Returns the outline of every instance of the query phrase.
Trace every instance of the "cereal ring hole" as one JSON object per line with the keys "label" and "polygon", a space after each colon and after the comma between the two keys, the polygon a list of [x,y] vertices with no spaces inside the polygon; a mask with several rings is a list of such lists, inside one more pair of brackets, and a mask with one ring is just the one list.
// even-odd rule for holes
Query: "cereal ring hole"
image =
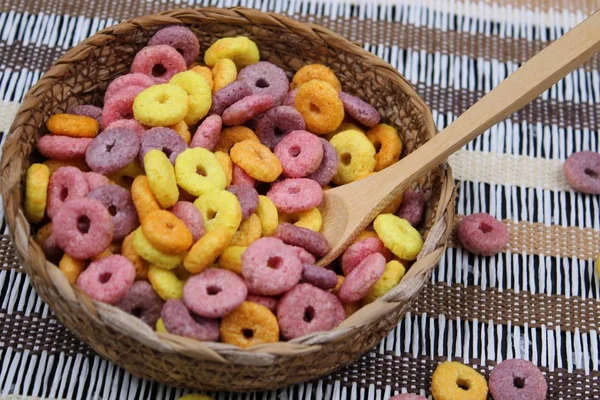
{"label": "cereal ring hole", "polygon": [[525,378],[516,376],[513,379],[513,383],[516,388],[520,389],[524,388],[525,384]]}
{"label": "cereal ring hole", "polygon": [[310,109],[309,107],[310,112],[315,113],[321,113],[321,111],[319,107],[313,103],[310,103]]}
{"label": "cereal ring hole", "polygon": [[490,225],[483,222],[481,222],[479,226],[479,230],[480,230],[485,234],[489,233],[493,231],[493,229]]}
{"label": "cereal ring hole", "polygon": [[341,155],[340,159],[342,163],[346,166],[350,165],[352,161],[352,155],[349,153],[345,153]]}
{"label": "cereal ring hole", "polygon": [[112,273],[110,272],[105,272],[101,274],[100,274],[98,278],[100,284],[106,284],[112,277]]}
{"label": "cereal ring hole", "polygon": [[206,177],[207,175],[206,169],[202,166],[198,166],[196,170],[196,173],[199,175]]}
{"label": "cereal ring hole", "polygon": [[273,257],[269,258],[268,263],[267,261],[267,266],[274,269],[278,269],[281,265],[283,261],[284,260],[280,257],[276,256],[277,257]]}
{"label": "cereal ring hole", "polygon": [[254,332],[252,329],[247,328],[243,328],[241,331],[241,332],[244,337],[244,338],[249,339],[253,338]]}
{"label": "cereal ring hole", "polygon": [[378,140],[374,142],[373,145],[375,149],[376,153],[380,153],[379,152],[381,149],[382,145],[380,141]]}
{"label": "cereal ring hole", "polygon": [[112,149],[113,149],[115,145],[115,141],[111,142],[113,143],[107,144],[105,146],[106,152],[110,153]]}
{"label": "cereal ring hole", "polygon": [[212,285],[213,286],[208,286],[206,290],[208,295],[212,296],[215,295],[216,295],[222,291],[222,290],[220,287]]}
{"label": "cereal ring hole", "polygon": [[65,201],[69,194],[69,191],[67,187],[63,187],[61,190],[60,194],[59,196],[61,201]]}
{"label": "cereal ring hole", "polygon": [[300,147],[296,145],[297,146],[293,146],[288,149],[288,153],[290,157],[296,157],[301,153],[301,149]]}
{"label": "cereal ring hole", "polygon": [[89,230],[90,226],[90,219],[85,215],[81,215],[77,220],[77,228],[79,232],[83,234],[87,234]]}
{"label": "cereal ring hole", "polygon": [[217,214],[217,212],[211,209],[209,209],[208,211],[207,209],[206,215],[208,220],[212,220],[212,219],[216,218]]}
{"label": "cereal ring hole", "polygon": [[144,311],[145,310],[141,307],[137,307],[132,310],[131,311],[130,313],[136,317],[140,318],[142,315]]}
{"label": "cereal ring hole", "polygon": [[290,186],[288,189],[288,193],[291,194],[296,194],[300,192],[300,188],[299,188],[296,186]]}
{"label": "cereal ring hole", "polygon": [[591,169],[587,168],[585,168],[584,173],[588,176],[594,179],[597,179],[598,177],[598,173],[595,171]]}
{"label": "cereal ring hole", "polygon": [[117,210],[116,206],[111,204],[107,209],[109,213],[111,216],[115,216],[117,214]]}
{"label": "cereal ring hole", "polygon": [[306,322],[310,322],[313,320],[315,315],[315,311],[313,307],[311,306],[309,306],[305,308],[304,315],[304,321]]}
{"label": "cereal ring hole", "polygon": [[470,386],[469,382],[460,378],[459,378],[456,383],[459,388],[466,391],[470,390]]}
{"label": "cereal ring hole", "polygon": [[261,78],[255,82],[255,86],[259,88],[266,88],[270,86],[268,82],[265,79]]}
{"label": "cereal ring hole", "polygon": [[[160,77],[164,75],[167,71],[166,67],[161,63],[157,63],[159,64],[155,64],[152,69],[152,75],[155,77]],[[158,100],[162,103],[167,99],[163,100],[164,101]]]}
{"label": "cereal ring hole", "polygon": [[164,147],[161,149],[163,153],[168,157],[166,158],[170,158],[170,156],[171,156],[173,152],[170,148]]}
{"label": "cereal ring hole", "polygon": [[276,137],[279,137],[285,134],[286,132],[279,127],[277,125],[274,129],[274,133]]}

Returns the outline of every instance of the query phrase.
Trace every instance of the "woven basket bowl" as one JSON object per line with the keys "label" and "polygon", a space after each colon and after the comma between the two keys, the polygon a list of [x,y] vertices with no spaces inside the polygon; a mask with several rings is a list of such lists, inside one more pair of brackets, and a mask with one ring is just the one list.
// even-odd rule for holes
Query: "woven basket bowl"
{"label": "woven basket bowl", "polygon": [[449,167],[445,164],[433,170],[413,185],[426,196],[428,206],[422,231],[426,240],[423,250],[400,284],[384,297],[357,312],[333,331],[309,335],[292,341],[263,345],[247,350],[220,343],[200,342],[169,334],[157,334],[141,321],[111,306],[93,301],[69,283],[56,266],[46,260],[41,249],[31,237],[32,230],[23,213],[23,177],[27,168],[36,158],[34,145],[39,135],[45,133],[45,123],[52,114],[63,111],[75,104],[102,104],[103,94],[109,82],[128,71],[134,56],[158,29],[170,25],[186,25],[196,33],[204,50],[218,38],[240,35],[248,36],[258,44],[262,58],[281,66],[290,76],[303,65],[320,62],[333,69],[347,92],[360,96],[378,109],[386,122],[396,126],[404,144],[404,152],[409,153],[432,137],[436,131],[430,111],[410,85],[393,67],[333,32],[318,26],[300,23],[280,15],[239,8],[228,10],[223,9],[177,10],[133,19],[102,31],[67,52],[27,94],[12,126],[4,150],[1,164],[2,192],[5,213],[18,254],[37,292],[50,306],[60,321],[102,356],[125,368],[134,375],[174,385],[200,389],[244,391],[276,388],[320,377],[352,362],[375,345],[394,328],[428,278],[443,252],[452,224],[454,205],[454,185]]}

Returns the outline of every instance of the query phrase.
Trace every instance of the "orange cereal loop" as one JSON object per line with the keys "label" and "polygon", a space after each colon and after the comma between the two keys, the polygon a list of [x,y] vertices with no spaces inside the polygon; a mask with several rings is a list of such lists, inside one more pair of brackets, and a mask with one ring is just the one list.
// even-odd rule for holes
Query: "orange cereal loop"
{"label": "orange cereal loop", "polygon": [[55,114],[47,121],[46,126],[50,132],[57,135],[82,138],[94,138],[98,133],[99,129],[99,125],[97,120],[93,118],[79,115],[63,114]]}
{"label": "orange cereal loop", "polygon": [[152,211],[161,209],[161,208],[150,188],[148,180],[145,175],[140,175],[134,179],[131,189],[132,200],[137,211],[140,221],[143,221],[146,216]]}
{"label": "orange cereal loop", "polygon": [[148,213],[143,220],[141,226],[144,235],[151,245],[160,251],[170,254],[178,254],[187,251],[193,242],[192,234],[183,221],[170,212],[165,210],[155,210]]}
{"label": "orange cereal loop", "polygon": [[343,304],[344,308],[346,317],[347,319],[349,317],[359,310],[362,306],[359,300],[358,302],[344,303]]}
{"label": "orange cereal loop", "polygon": [[86,262],[83,260],[79,260],[72,257],[67,254],[64,254],[61,259],[58,266],[60,271],[62,272],[70,283],[74,285],[76,283],[77,279],[81,273],[85,270],[86,266]]}
{"label": "orange cereal loop", "polygon": [[341,92],[341,84],[333,71],[324,65],[320,64],[313,64],[311,65],[307,65],[303,67],[294,74],[291,84],[291,90],[295,89],[312,80],[320,80],[326,82],[332,86],[337,92]]}
{"label": "orange cereal loop", "polygon": [[435,400],[486,400],[488,393],[488,386],[485,378],[479,373],[472,368],[458,362],[445,361],[438,366],[432,376],[431,391]]}
{"label": "orange cereal loop", "polygon": [[306,123],[307,130],[315,134],[324,135],[335,131],[340,125],[344,117],[344,111],[343,104],[337,92],[331,85],[324,81],[318,80],[312,80],[299,87],[295,100],[296,109],[300,112]]}
{"label": "orange cereal loop", "polygon": [[381,214],[395,214],[398,210],[402,202],[403,198],[403,193],[401,193],[401,194],[394,198],[390,204],[383,209],[380,213]]}
{"label": "orange cereal loop", "polygon": [[219,256],[229,245],[233,236],[226,228],[219,228],[208,232],[199,239],[191,248],[185,257],[183,261],[184,266],[187,271],[193,274],[199,273],[214,263]]}
{"label": "orange cereal loop", "polygon": [[393,164],[399,160],[402,150],[402,142],[395,127],[385,124],[379,124],[367,131],[367,137],[375,147],[376,151],[375,160],[376,160],[375,171],[379,171]]}
{"label": "orange cereal loop", "polygon": [[222,130],[219,140],[215,147],[215,152],[219,152],[229,153],[231,148],[237,143],[246,140],[251,140],[260,143],[259,139],[254,132],[250,129],[244,126],[232,126],[234,127],[229,127]]}
{"label": "orange cereal loop", "polygon": [[214,154],[222,168],[225,174],[226,180],[226,186],[230,185],[232,181],[233,172],[233,168],[232,161],[230,157],[227,153],[220,151],[216,151]]}
{"label": "orange cereal loop", "polygon": [[237,76],[237,69],[235,63],[229,59],[225,58],[218,61],[214,66],[212,70],[213,80],[212,92],[214,93],[223,88],[231,83],[236,80]]}
{"label": "orange cereal loop", "polygon": [[282,167],[280,161],[270,149],[260,143],[249,140],[245,140],[235,144],[232,148],[230,154],[232,161],[246,172],[250,176],[255,179],[264,182],[273,182],[282,174]]}
{"label": "orange cereal loop", "polygon": [[38,245],[43,246],[45,242],[52,233],[52,223],[50,222],[43,226],[38,229],[34,237],[34,239]]}
{"label": "orange cereal loop", "polygon": [[179,134],[188,146],[191,140],[191,135],[187,124],[182,120],[177,123],[177,124],[169,126],[169,128],[173,130]]}
{"label": "orange cereal loop", "polygon": [[209,67],[197,65],[189,69],[201,75],[206,81],[211,89],[213,88],[213,74],[210,68]]}
{"label": "orange cereal loop", "polygon": [[279,326],[276,316],[266,307],[257,303],[245,301],[236,309],[221,320],[220,329],[220,337],[222,342],[235,345],[244,348],[266,343],[271,343],[279,341]]}
{"label": "orange cereal loop", "polygon": [[149,263],[139,255],[135,250],[133,244],[134,239],[135,231],[125,237],[122,243],[121,248],[121,254],[125,257],[132,263],[135,268],[135,280],[146,280],[148,277],[148,273]]}
{"label": "orange cereal loop", "polygon": [[49,159],[44,161],[43,164],[47,166],[49,170],[51,176],[55,171],[64,166],[72,166],[79,169],[83,172],[91,171],[83,158],[74,158],[76,159],[63,160]]}

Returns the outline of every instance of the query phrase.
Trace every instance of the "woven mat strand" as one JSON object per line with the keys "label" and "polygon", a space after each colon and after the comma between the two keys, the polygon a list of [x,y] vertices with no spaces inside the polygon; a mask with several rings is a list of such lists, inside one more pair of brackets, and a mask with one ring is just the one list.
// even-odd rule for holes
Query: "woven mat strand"
{"label": "woven mat strand", "polygon": [[[272,398],[386,398],[400,390],[428,394],[432,372],[440,361],[453,359],[469,363],[486,376],[498,361],[514,357],[530,359],[542,369],[549,383],[549,398],[599,398],[598,329],[600,322],[600,285],[593,273],[593,260],[600,251],[600,205],[597,198],[571,193],[560,175],[562,160],[573,151],[588,149],[598,151],[598,124],[600,120],[599,57],[593,59],[539,99],[462,150],[451,161],[461,182],[457,208],[462,215],[486,211],[505,221],[511,233],[511,242],[505,253],[489,258],[475,257],[463,251],[451,237],[449,249],[404,321],[378,347],[354,364],[323,379],[260,395]],[[433,110],[439,129],[451,122],[507,74],[598,6],[597,1],[498,1],[465,2],[407,0],[378,6],[279,0],[269,1],[218,2],[219,6],[240,5],[287,13],[298,19],[322,24],[350,38],[393,64],[412,81]],[[187,391],[137,379],[102,359],[64,328],[35,294],[19,264],[3,223],[0,245],[0,397],[87,398],[133,398],[176,399]],[[192,4],[175,0],[134,2],[110,0],[87,2],[1,0],[0,19],[0,91],[7,105],[0,107],[0,129],[4,129],[24,93],[65,50],[100,29],[124,18]],[[219,399],[230,398],[226,393],[212,393]]]}

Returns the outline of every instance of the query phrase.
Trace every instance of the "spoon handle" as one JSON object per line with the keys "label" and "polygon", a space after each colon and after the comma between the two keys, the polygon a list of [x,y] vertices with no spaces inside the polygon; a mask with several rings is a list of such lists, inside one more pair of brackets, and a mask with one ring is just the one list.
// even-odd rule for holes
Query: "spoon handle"
{"label": "spoon handle", "polygon": [[382,209],[411,182],[416,180],[427,171],[442,163],[453,153],[491,127],[526,105],[570,72],[581,65],[600,49],[600,10],[595,13],[537,54],[477,102],[440,133],[396,164],[370,177],[370,186],[382,195],[375,209]]}

